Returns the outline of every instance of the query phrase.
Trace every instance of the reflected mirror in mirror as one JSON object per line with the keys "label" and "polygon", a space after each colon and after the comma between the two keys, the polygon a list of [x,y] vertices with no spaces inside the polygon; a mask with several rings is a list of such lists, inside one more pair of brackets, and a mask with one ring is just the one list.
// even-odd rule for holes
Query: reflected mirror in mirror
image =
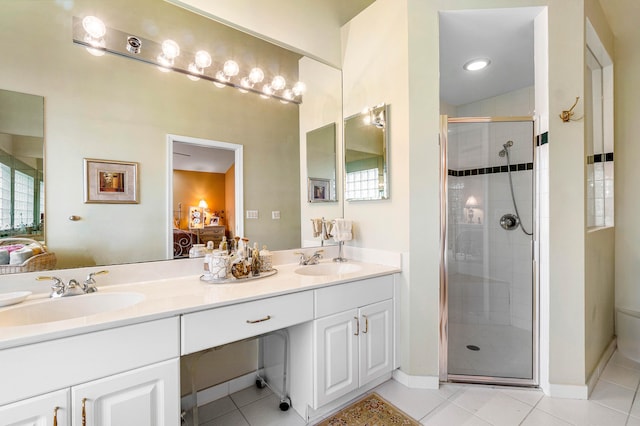
{"label": "reflected mirror in mirror", "polygon": [[40,241],[44,240],[44,184],[43,165],[44,141],[43,137],[44,97],[0,89],[0,238],[28,238]]}
{"label": "reflected mirror in mirror", "polygon": [[315,202],[337,201],[336,186],[336,124],[332,123],[320,128],[307,132],[306,136],[307,156],[307,171],[309,187],[308,202]]}
{"label": "reflected mirror in mirror", "polygon": [[380,200],[389,198],[388,167],[388,106],[383,104],[370,108],[363,112],[347,118],[344,123],[345,159],[345,192],[344,196],[347,201],[362,200]]}

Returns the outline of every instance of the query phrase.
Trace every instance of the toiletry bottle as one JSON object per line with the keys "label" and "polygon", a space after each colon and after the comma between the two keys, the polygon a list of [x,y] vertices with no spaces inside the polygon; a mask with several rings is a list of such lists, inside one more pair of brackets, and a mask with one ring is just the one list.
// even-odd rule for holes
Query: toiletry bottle
{"label": "toiletry bottle", "polygon": [[261,262],[257,242],[255,242],[253,247],[252,254],[252,261],[251,268],[253,276],[258,276],[260,275],[261,267]]}
{"label": "toiletry bottle", "polygon": [[263,245],[263,247],[259,254],[261,266],[261,271],[263,272],[267,272],[272,270],[272,255],[270,251],[268,250],[266,245]]}
{"label": "toiletry bottle", "polygon": [[223,235],[222,240],[219,245],[219,249],[222,251],[227,251],[227,240],[225,235],[224,237]]}

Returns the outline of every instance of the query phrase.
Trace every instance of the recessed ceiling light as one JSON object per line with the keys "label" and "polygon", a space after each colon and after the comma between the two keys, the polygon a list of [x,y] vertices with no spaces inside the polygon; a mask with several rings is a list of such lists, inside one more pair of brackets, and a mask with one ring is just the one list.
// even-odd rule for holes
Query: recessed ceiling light
{"label": "recessed ceiling light", "polygon": [[479,58],[471,60],[464,64],[463,68],[468,71],[476,71],[481,70],[487,67],[491,62],[491,60],[487,58]]}

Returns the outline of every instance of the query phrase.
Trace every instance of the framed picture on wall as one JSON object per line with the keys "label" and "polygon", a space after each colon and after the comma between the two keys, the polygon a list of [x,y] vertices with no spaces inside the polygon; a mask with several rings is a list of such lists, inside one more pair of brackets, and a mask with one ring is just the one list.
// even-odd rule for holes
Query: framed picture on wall
{"label": "framed picture on wall", "polygon": [[323,202],[330,201],[330,179],[312,178],[308,178],[308,201],[313,203],[314,202]]}
{"label": "framed picture on wall", "polygon": [[84,203],[139,203],[138,172],[138,163],[118,161],[92,159],[84,158]]}
{"label": "framed picture on wall", "polygon": [[196,206],[190,206],[189,209],[189,229],[203,229],[205,225],[205,218],[204,209],[200,207]]}

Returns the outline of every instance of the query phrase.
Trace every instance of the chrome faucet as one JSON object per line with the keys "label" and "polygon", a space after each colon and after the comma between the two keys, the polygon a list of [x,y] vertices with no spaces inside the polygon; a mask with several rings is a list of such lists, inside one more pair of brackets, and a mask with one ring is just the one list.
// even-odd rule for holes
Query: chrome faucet
{"label": "chrome faucet", "polygon": [[95,287],[96,280],[92,277],[96,275],[108,273],[107,269],[106,270],[90,273],[85,281],[81,283],[74,279],[70,279],[66,285],[63,280],[54,276],[39,276],[35,279],[40,281],[45,280],[55,281],[51,286],[52,291],[49,298],[58,298],[92,293],[99,290]]}
{"label": "chrome faucet", "polygon": [[108,274],[108,270],[103,270],[101,271],[89,273],[86,279],[83,284],[83,291],[86,293],[93,293],[98,291],[97,287],[95,286],[96,282],[94,278],[92,278],[96,275]]}
{"label": "chrome faucet", "polygon": [[294,252],[294,254],[300,255],[299,265],[313,265],[317,264],[322,257],[322,254],[324,250],[316,250],[313,255],[309,256],[306,255],[302,252]]}

